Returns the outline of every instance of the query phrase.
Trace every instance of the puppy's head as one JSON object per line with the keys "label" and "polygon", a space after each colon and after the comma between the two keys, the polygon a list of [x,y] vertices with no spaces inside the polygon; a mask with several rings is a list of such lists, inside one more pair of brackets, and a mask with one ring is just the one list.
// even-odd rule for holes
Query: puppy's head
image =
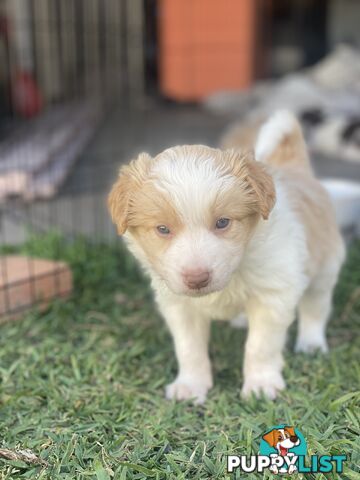
{"label": "puppy's head", "polygon": [[263,436],[263,439],[272,447],[278,448],[278,446],[288,449],[300,444],[300,440],[296,434],[294,427],[287,426],[280,429],[274,429],[269,432]]}
{"label": "puppy's head", "polygon": [[154,158],[146,154],[142,154],[128,165],[121,168],[119,176],[110,193],[108,200],[110,213],[120,235],[124,234],[133,252],[152,274],[162,279],[173,292],[193,296],[204,295],[224,288],[240,263],[245,248],[259,219],[267,219],[275,202],[275,192],[272,179],[263,165],[254,160],[252,153],[245,154],[230,150],[225,152],[203,146],[184,146],[168,149]]}

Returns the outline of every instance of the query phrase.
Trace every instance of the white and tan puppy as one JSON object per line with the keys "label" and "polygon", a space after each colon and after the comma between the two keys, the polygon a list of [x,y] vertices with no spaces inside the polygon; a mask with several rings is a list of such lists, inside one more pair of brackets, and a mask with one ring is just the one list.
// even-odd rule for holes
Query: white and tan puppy
{"label": "white and tan puppy", "polygon": [[325,335],[326,323],[330,313],[332,293],[344,256],[344,246],[336,225],[333,210],[327,193],[313,176],[299,124],[291,114],[284,111],[276,114],[261,128],[254,153],[234,150],[223,151],[199,145],[171,147],[153,158],[144,153],[120,170],[120,174],[109,195],[109,210],[120,235],[124,236],[131,251],[150,275],[158,306],[168,325],[174,340],[179,369],[176,379],[166,389],[167,398],[204,400],[213,383],[208,346],[211,319],[230,320],[242,313],[247,315],[249,330],[245,349],[243,395],[263,393],[272,399],[285,386],[282,371],[286,331],[299,311],[297,350],[308,352],[318,349],[326,351],[327,347]]}

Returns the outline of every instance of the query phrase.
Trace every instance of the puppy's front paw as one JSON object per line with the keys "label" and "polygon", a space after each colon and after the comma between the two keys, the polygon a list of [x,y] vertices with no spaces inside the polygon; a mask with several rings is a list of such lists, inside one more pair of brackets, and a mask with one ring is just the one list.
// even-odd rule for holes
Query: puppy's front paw
{"label": "puppy's front paw", "polygon": [[260,374],[256,374],[246,375],[246,376],[242,390],[242,398],[249,398],[253,392],[257,398],[261,397],[262,394],[271,399],[275,399],[278,392],[284,389],[286,385],[281,373],[273,371],[269,372],[264,371]]}
{"label": "puppy's front paw", "polygon": [[172,383],[166,386],[166,398],[169,399],[182,400],[186,400],[193,399],[195,404],[202,404],[205,402],[208,390],[211,388],[211,382],[204,382],[201,380],[194,380],[182,379],[179,377]]}

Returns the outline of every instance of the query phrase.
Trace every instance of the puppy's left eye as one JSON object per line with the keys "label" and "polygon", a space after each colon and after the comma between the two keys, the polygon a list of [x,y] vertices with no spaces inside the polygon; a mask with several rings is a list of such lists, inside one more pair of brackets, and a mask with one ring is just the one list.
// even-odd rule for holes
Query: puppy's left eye
{"label": "puppy's left eye", "polygon": [[230,223],[230,219],[226,218],[222,218],[218,219],[215,226],[216,226],[216,229],[224,229],[228,227]]}
{"label": "puppy's left eye", "polygon": [[155,228],[160,235],[165,236],[169,235],[171,233],[169,228],[165,225],[160,225]]}

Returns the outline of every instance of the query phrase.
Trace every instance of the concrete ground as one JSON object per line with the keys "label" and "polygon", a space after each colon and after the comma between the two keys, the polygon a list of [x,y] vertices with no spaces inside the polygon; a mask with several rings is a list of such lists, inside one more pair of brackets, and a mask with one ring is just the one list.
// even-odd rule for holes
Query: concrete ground
{"label": "concrete ground", "polygon": [[[203,143],[212,146],[216,146],[223,131],[233,118],[210,113],[197,106],[180,106],[171,104],[150,102],[146,107],[132,109],[115,106],[106,117],[98,131],[81,156],[57,197],[49,201],[39,201],[25,206],[14,203],[8,204],[0,219],[0,243],[17,243],[23,241],[28,227],[33,227],[38,230],[46,230],[50,227],[57,228],[70,236],[77,233],[83,233],[92,238],[108,239],[116,236],[105,206],[106,195],[121,163],[126,162],[142,151],[155,154],[168,147],[178,144]],[[354,180],[360,180],[360,168],[358,164],[325,158],[315,158],[313,162],[315,170],[319,177],[337,177]]]}

